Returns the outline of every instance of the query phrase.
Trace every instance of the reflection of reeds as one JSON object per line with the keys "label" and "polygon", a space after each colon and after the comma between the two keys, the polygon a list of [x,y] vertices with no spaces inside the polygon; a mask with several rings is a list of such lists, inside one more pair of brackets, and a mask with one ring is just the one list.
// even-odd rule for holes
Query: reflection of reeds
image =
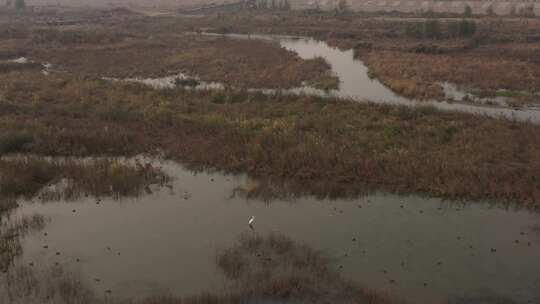
{"label": "reflection of reeds", "polygon": [[42,230],[45,224],[45,219],[40,215],[36,214],[32,216],[25,216],[21,218],[11,219],[7,220],[1,219],[0,224],[0,271],[5,272],[10,266],[14,258],[22,253],[22,248],[20,244],[20,238],[33,231]]}
{"label": "reflection of reeds", "polygon": [[278,234],[271,234],[264,236],[249,234],[243,234],[240,239],[238,244],[219,253],[217,263],[231,281],[231,285],[228,290],[240,297],[260,300],[271,299],[282,301],[320,303],[388,303],[389,301],[382,296],[374,292],[365,290],[342,278],[329,259],[322,253],[314,250],[304,245],[296,243],[288,237]]}
{"label": "reflection of reeds", "polygon": [[128,196],[136,196],[142,194],[147,187],[153,184],[162,185],[168,181],[168,177],[152,165],[138,162],[132,165],[122,161],[113,159],[101,159],[85,161],[70,159],[48,159],[37,157],[21,157],[0,160],[0,196],[8,199],[19,197],[31,198],[39,193],[40,200],[57,200],[61,199],[72,200],[84,195],[91,195],[99,197],[109,197],[118,198]]}

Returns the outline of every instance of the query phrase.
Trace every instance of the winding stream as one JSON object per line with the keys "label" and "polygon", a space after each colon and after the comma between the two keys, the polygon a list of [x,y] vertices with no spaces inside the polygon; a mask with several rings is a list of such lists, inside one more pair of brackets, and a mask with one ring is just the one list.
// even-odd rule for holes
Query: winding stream
{"label": "winding stream", "polygon": [[333,73],[340,78],[340,89],[327,92],[306,87],[287,90],[292,93],[300,93],[347,98],[359,101],[366,101],[404,105],[410,106],[427,105],[444,110],[459,111],[481,115],[487,115],[493,117],[502,117],[524,121],[529,121],[540,124],[540,110],[534,108],[514,109],[494,105],[490,106],[468,104],[456,102],[436,101],[420,101],[403,97],[396,94],[376,79],[371,79],[368,75],[368,69],[362,61],[354,58],[353,50],[343,51],[328,45],[327,43],[310,38],[272,35],[255,35],[233,34],[222,35],[211,33],[203,33],[203,35],[214,36],[222,36],[237,39],[258,39],[274,41],[286,49],[295,52],[303,59],[312,59],[318,57],[322,57],[331,65]]}

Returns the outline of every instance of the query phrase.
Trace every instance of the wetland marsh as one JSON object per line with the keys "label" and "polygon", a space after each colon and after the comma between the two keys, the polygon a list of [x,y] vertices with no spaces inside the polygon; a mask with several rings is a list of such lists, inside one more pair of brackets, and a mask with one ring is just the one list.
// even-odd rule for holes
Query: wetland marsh
{"label": "wetland marsh", "polygon": [[[53,304],[74,303],[208,304],[239,303],[540,303],[540,233],[540,117],[531,85],[537,82],[537,62],[530,57],[539,48],[526,37],[518,37],[513,48],[505,40],[516,27],[534,36],[536,18],[525,24],[506,17],[495,23],[489,18],[477,18],[479,45],[470,50],[463,37],[418,38],[410,36],[395,24],[418,21],[407,16],[382,18],[361,14],[236,12],[191,18],[180,15],[149,16],[127,10],[106,11],[47,7],[17,14],[0,13],[0,284],[0,302]],[[478,94],[460,90],[471,70],[460,68],[453,77],[447,77],[449,62],[462,59],[472,56],[476,69],[493,72],[517,62],[511,74],[526,72],[528,81],[511,81],[507,91],[495,91],[503,79],[491,74],[482,79],[472,78],[471,84],[483,90]],[[415,90],[393,70],[405,56],[418,76],[411,77]],[[414,63],[423,55],[427,62],[443,62],[435,72]],[[478,59],[478,54],[495,54],[501,67]],[[486,27],[494,24],[492,41],[485,39]],[[443,20],[450,30],[453,21]]]}

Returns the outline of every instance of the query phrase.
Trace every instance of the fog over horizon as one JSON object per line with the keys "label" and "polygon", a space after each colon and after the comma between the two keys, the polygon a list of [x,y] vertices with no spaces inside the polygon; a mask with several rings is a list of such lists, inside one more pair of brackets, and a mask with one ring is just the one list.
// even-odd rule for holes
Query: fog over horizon
{"label": "fog over horizon", "polygon": [[90,0],[92,1],[84,0],[26,0],[27,5],[33,6],[52,5],[70,6],[79,7],[99,7],[103,8],[110,7],[144,7],[167,8],[171,8],[190,7],[214,3],[235,2],[231,0]]}

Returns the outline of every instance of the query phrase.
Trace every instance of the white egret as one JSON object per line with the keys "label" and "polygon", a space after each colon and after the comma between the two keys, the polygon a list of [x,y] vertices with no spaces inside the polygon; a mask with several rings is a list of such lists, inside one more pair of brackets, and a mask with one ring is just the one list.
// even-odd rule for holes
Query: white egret
{"label": "white egret", "polygon": [[254,222],[255,218],[254,216],[251,216],[248,222],[249,226],[252,226],[253,222]]}

